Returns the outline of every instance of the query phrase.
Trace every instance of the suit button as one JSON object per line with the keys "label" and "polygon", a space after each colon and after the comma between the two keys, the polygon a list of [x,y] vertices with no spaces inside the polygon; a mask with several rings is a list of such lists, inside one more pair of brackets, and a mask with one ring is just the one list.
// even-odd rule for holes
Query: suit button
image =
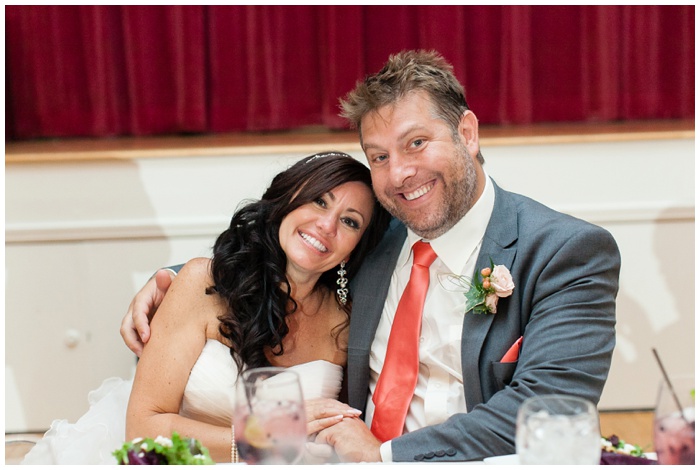
{"label": "suit button", "polygon": [[425,458],[428,459],[432,459],[435,455],[435,453],[431,452],[429,452],[425,454]]}
{"label": "suit button", "polygon": [[441,449],[435,452],[435,456],[440,457],[444,457],[446,453],[445,451]]}
{"label": "suit button", "polygon": [[446,450],[446,454],[451,457],[452,456],[456,455],[456,450],[453,448],[449,448]]}
{"label": "suit button", "polygon": [[414,456],[414,460],[419,461],[423,460],[424,458],[424,454],[418,454]]}

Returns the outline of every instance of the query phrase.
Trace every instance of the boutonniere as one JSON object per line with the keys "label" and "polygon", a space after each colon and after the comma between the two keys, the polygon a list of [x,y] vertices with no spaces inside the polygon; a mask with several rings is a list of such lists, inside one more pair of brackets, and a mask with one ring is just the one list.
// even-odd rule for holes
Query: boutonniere
{"label": "boutonniere", "polygon": [[[471,282],[470,288],[464,294],[466,298],[465,313],[471,311],[475,314],[484,314],[488,313],[495,314],[497,305],[499,298],[509,297],[515,288],[510,271],[503,265],[495,265],[491,261],[491,266],[482,269],[476,272]],[[480,275],[481,281],[477,281]]]}

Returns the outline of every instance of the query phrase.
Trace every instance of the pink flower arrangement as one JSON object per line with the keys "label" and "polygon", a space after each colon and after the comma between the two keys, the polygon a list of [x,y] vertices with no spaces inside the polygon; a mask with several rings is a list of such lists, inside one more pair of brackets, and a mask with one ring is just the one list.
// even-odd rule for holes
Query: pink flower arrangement
{"label": "pink flower arrangement", "polygon": [[[491,267],[483,268],[480,272],[476,273],[472,281],[470,289],[464,294],[466,298],[465,314],[470,311],[475,314],[489,313],[496,314],[498,300],[512,295],[515,286],[510,271],[503,265],[498,265],[494,266],[491,262]],[[481,282],[476,281],[479,275],[481,276]]]}

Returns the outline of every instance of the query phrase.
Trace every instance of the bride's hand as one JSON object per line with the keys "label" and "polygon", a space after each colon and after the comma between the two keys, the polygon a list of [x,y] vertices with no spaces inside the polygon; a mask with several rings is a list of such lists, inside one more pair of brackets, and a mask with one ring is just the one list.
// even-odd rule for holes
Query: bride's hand
{"label": "bride's hand", "polygon": [[305,405],[307,417],[307,434],[314,435],[322,430],[339,422],[345,417],[356,418],[360,416],[362,412],[336,400],[324,398],[318,398],[305,401]]}

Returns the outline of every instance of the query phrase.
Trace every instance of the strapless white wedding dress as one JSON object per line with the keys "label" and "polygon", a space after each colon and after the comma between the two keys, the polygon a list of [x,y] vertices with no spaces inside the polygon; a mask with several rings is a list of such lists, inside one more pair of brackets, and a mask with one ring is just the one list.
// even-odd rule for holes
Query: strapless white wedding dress
{"label": "strapless white wedding dress", "polygon": [[[44,436],[25,457],[22,464],[117,464],[112,452],[121,447],[125,439],[125,417],[132,381],[118,378],[111,378],[104,381],[102,385],[87,396],[91,408],[74,425],[64,420],[55,420]],[[229,426],[233,405],[231,398],[237,374],[237,367],[230,355],[228,347],[217,341],[209,339],[190,373],[181,405],[180,415],[216,425]],[[291,367],[299,373],[304,398],[337,398],[341,387],[343,371],[341,366],[321,360]]]}

